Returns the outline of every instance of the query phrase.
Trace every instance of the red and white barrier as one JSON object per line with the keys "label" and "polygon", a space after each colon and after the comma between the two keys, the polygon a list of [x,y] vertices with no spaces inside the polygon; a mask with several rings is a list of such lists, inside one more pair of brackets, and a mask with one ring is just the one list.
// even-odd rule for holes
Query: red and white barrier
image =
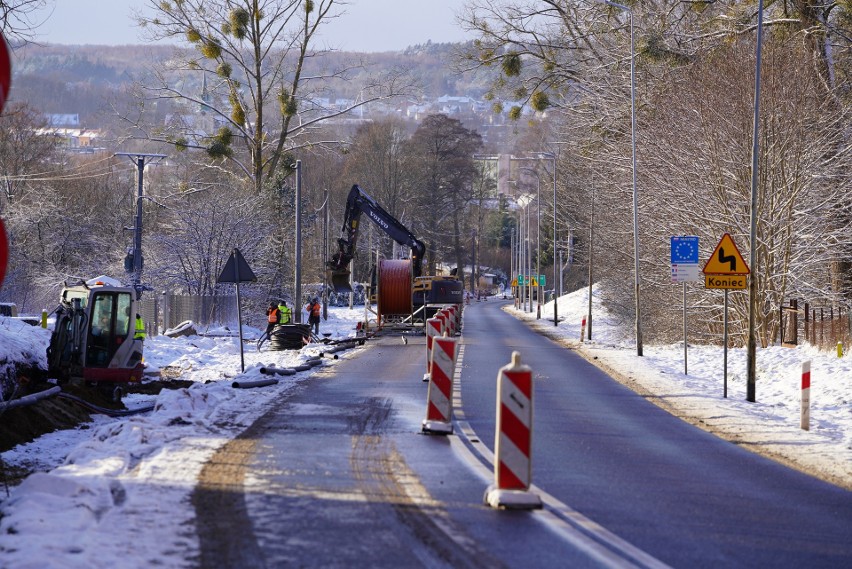
{"label": "red and white barrier", "polygon": [[583,342],[585,334],[586,324],[586,317],[583,317],[581,325],[580,343],[581,342]]}
{"label": "red and white barrier", "polygon": [[427,412],[426,417],[422,423],[422,432],[433,434],[449,434],[453,433],[452,418],[453,407],[452,403],[453,389],[453,380],[457,355],[457,340],[449,337],[436,337],[433,342],[432,361],[427,400]]}
{"label": "red and white barrier", "polygon": [[533,415],[532,410],[533,396],[532,369],[520,363],[520,352],[512,352],[512,363],[500,369],[497,380],[497,420],[495,438],[495,483],[487,488],[485,495],[485,502],[494,508],[525,509],[542,508],[542,502],[538,495],[530,491],[531,481],[531,448]]}
{"label": "red and white barrier", "polygon": [[805,430],[809,430],[810,414],[810,394],[811,372],[811,361],[809,360],[802,363],[801,390],[801,429]]}
{"label": "red and white barrier", "polygon": [[426,348],[427,352],[426,365],[426,373],[424,374],[423,381],[425,382],[430,380],[430,375],[432,363],[433,338],[442,336],[443,330],[441,319],[433,318],[426,321]]}

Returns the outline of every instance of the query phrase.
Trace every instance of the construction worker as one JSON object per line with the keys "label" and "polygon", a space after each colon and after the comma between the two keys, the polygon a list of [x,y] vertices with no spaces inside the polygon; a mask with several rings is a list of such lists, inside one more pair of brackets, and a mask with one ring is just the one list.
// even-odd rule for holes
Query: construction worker
{"label": "construction worker", "polygon": [[291,324],[291,309],[287,305],[286,301],[282,300],[278,305],[279,315],[279,324]]}
{"label": "construction worker", "polygon": [[306,309],[308,313],[308,320],[309,326],[314,326],[314,334],[319,335],[319,329],[321,310],[321,305],[318,298],[314,297],[312,301],[307,305]]}
{"label": "construction worker", "polygon": [[264,335],[269,336],[274,328],[279,322],[279,311],[278,307],[275,302],[270,302],[269,306],[266,312],[268,320],[268,325]]}
{"label": "construction worker", "polygon": [[136,313],[135,326],[134,340],[139,340],[144,341],[146,337],[145,327],[144,322],[140,314]]}

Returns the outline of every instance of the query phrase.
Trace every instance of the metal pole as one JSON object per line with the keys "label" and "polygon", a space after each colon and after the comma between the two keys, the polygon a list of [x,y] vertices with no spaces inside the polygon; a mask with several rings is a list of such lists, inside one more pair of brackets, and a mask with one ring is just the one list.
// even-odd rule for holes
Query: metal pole
{"label": "metal pole", "polygon": [[301,289],[301,251],[302,241],[301,214],[301,187],[302,181],[301,164],[301,160],[296,160],[296,182],[295,209],[296,216],[295,227],[294,280],[295,300],[296,308],[293,312],[296,318],[296,323],[301,323],[302,296]]}
{"label": "metal pole", "polygon": [[[329,217],[329,192],[326,188],[324,192],[323,219],[323,243],[324,259],[329,259],[328,239]],[[327,277],[328,273],[324,271],[323,282],[323,319],[328,321],[328,284]]]}
{"label": "metal pole", "polygon": [[724,306],[723,329],[723,376],[724,378],[723,397],[727,399],[728,359],[728,289],[725,289],[724,296]]}
{"label": "metal pole", "polygon": [[557,293],[557,268],[556,261],[557,239],[557,205],[556,160],[556,156],[554,153],[553,158],[553,277],[554,299],[554,326],[558,326],[558,302],[559,296]]}
{"label": "metal pole", "polygon": [[636,161],[636,129],[635,96],[636,87],[635,82],[635,46],[634,19],[632,11],[629,10],[631,30],[631,108],[632,150],[632,169],[633,203],[634,246],[635,268],[635,295],[636,329],[637,355],[643,356],[643,346],[641,320],[640,277],[639,227],[638,220],[637,168]]}
{"label": "metal pole", "polygon": [[688,335],[687,326],[687,317],[686,286],[686,282],[682,282],[683,290],[683,330],[684,352],[684,375],[688,375],[687,366],[687,353],[688,349],[687,342]]}
{"label": "metal pole", "polygon": [[635,74],[635,43],[634,18],[632,10],[626,6],[608,0],[604,0],[605,4],[612,6],[627,13],[630,20],[630,38],[631,64],[630,68],[631,86],[631,130],[632,164],[633,221],[634,253],[634,273],[635,321],[637,352],[638,357],[643,355],[643,347],[641,323],[639,240],[637,178],[636,155],[636,134],[635,93],[636,89]]}
{"label": "metal pole", "polygon": [[752,274],[749,280],[749,295],[747,355],[747,401],[756,402],[756,339],[755,335],[756,321],[757,287],[757,243],[756,239],[757,227],[758,183],[759,149],[759,104],[761,80],[762,43],[763,33],[763,0],[759,0],[756,57],[752,159],[750,230],[750,266]]}
{"label": "metal pole", "polygon": [[141,292],[142,256],[142,242],[143,194],[144,184],[143,186],[145,157],[143,156],[137,156],[137,207],[134,234],[133,279],[133,286],[137,293],[137,299]]}
{"label": "metal pole", "polygon": [[536,172],[537,182],[537,226],[536,269],[536,276],[537,306],[537,319],[541,319],[541,300],[542,292],[540,275],[541,275],[540,257],[541,255],[540,238],[541,206],[541,197],[540,178]]}
{"label": "metal pole", "polygon": [[589,232],[588,287],[588,304],[587,327],[587,339],[592,340],[592,330],[593,284],[593,264],[594,220],[594,209],[595,193],[593,190],[592,195],[591,212],[589,228]]}

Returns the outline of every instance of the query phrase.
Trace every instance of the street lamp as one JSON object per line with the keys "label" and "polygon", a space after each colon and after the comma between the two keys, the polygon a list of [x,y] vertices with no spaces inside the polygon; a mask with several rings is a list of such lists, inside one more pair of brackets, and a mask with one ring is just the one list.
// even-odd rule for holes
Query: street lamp
{"label": "street lamp", "polygon": [[521,171],[527,172],[533,174],[537,180],[537,225],[536,238],[537,242],[536,251],[536,268],[537,314],[537,319],[541,319],[541,288],[539,275],[541,274],[540,259],[541,255],[540,240],[540,222],[541,204],[540,200],[541,194],[541,180],[537,170],[530,168],[521,168]]}
{"label": "street lamp", "polygon": [[640,277],[638,219],[638,205],[636,155],[635,80],[635,61],[634,18],[632,10],[626,6],[607,0],[601,0],[607,5],[614,7],[627,13],[630,20],[630,37],[631,63],[630,67],[631,85],[631,128],[632,150],[632,176],[634,257],[634,269],[635,273],[634,286],[636,320],[635,324],[636,330],[637,356],[643,356],[640,303]]}

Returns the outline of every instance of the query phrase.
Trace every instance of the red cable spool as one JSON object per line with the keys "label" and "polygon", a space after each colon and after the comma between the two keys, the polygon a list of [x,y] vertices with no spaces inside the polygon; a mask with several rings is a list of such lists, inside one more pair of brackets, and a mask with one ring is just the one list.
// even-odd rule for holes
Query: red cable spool
{"label": "red cable spool", "polygon": [[378,283],[378,312],[379,316],[404,315],[410,315],[412,311],[412,291],[413,283],[410,260],[383,260],[379,262]]}

